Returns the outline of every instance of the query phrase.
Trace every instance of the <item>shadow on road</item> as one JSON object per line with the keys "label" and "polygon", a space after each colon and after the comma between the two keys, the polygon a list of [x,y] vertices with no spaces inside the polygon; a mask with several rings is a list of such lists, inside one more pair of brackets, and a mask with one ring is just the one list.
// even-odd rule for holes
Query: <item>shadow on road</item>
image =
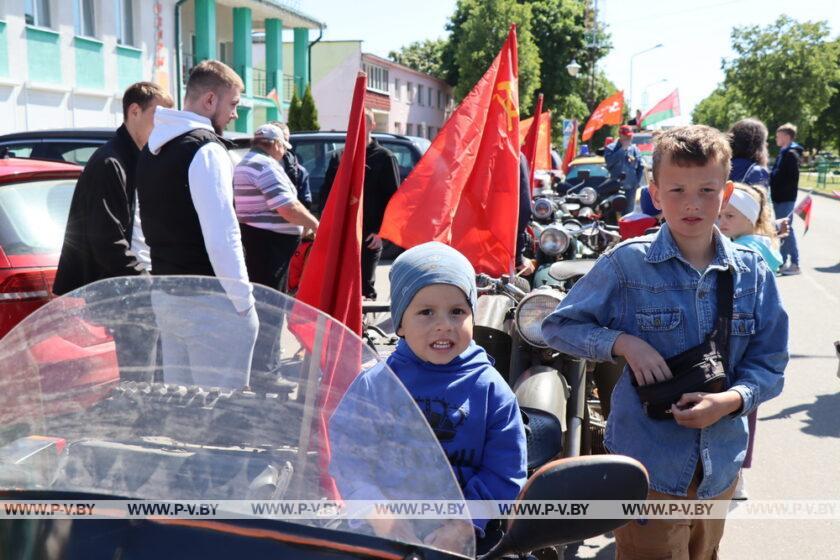
{"label": "shadow on road", "polygon": [[840,263],[830,267],[815,267],[814,270],[819,272],[828,273],[840,273]]}
{"label": "shadow on road", "polygon": [[840,390],[836,393],[816,396],[816,401],[787,408],[774,415],[759,418],[760,421],[786,419],[795,414],[806,411],[805,425],[800,429],[804,433],[820,437],[829,437],[840,438],[840,417],[837,413],[840,408]]}

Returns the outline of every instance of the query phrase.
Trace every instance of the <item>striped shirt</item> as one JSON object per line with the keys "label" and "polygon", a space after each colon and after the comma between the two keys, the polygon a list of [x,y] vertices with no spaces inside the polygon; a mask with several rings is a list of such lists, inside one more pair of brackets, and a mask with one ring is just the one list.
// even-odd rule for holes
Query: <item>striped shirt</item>
{"label": "striped shirt", "polygon": [[234,203],[238,220],[241,223],[279,233],[291,235],[301,235],[304,228],[289,223],[277,213],[276,209],[289,204],[297,200],[297,190],[278,161],[259,150],[253,149],[247,153],[236,167],[234,174]]}

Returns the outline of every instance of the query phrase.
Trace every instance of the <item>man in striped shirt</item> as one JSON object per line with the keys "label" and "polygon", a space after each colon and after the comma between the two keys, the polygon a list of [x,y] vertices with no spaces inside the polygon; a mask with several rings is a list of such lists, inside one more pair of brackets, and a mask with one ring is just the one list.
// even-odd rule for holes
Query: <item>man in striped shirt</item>
{"label": "man in striped shirt", "polygon": [[266,124],[255,131],[251,149],[236,167],[234,175],[234,202],[241,231],[247,269],[251,281],[276,289],[280,289],[290,260],[300,241],[304,229],[315,231],[319,221],[298,201],[296,188],[286,174],[281,163],[286,150],[291,148],[282,131],[276,125]]}

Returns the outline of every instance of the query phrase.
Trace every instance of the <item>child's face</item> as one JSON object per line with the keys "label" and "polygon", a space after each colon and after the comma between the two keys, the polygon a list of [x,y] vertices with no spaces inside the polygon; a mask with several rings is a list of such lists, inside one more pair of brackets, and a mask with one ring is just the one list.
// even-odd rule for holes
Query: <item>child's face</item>
{"label": "child's face", "polygon": [[691,239],[709,236],[725,202],[731,193],[733,186],[732,182],[728,181],[725,167],[722,162],[710,161],[701,166],[676,166],[668,157],[663,160],[659,170],[657,180],[650,185],[650,193],[655,206],[661,211],[673,235],[678,239]]}
{"label": "child's face", "polygon": [[755,232],[753,225],[746,216],[745,216],[731,204],[727,204],[719,216],[719,227],[722,233],[731,239],[735,239],[744,235],[749,235]]}
{"label": "child's face", "polygon": [[411,350],[422,360],[439,365],[447,364],[463,352],[471,343],[473,331],[472,312],[465,294],[455,286],[443,284],[434,284],[425,287],[418,291],[404,312],[400,327],[397,331],[398,335],[404,337]]}

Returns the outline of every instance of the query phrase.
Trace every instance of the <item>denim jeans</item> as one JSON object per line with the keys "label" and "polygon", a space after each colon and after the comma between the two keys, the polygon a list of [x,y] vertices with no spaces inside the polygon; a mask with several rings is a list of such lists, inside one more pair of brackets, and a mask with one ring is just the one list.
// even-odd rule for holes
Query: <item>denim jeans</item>
{"label": "denim jeans", "polygon": [[[798,266],[799,264],[799,258],[798,247],[792,221],[789,230],[789,235],[781,240],[780,248],[780,252],[783,258],[783,267],[790,256],[791,263]],[[776,219],[786,218],[791,214],[795,206],[795,201],[774,203],[773,206]]]}

